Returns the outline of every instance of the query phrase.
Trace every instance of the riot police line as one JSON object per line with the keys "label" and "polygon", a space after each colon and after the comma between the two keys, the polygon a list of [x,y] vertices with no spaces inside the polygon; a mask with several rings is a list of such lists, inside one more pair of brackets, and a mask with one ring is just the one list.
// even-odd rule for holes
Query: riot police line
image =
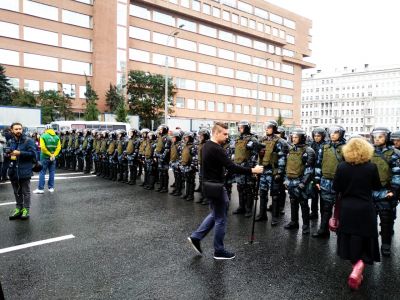
{"label": "riot police line", "polygon": [[[253,167],[258,164],[264,166],[264,171],[258,178],[248,175],[225,174],[225,186],[230,199],[232,192],[232,184],[236,182],[239,199],[239,205],[232,213],[250,218],[254,208],[255,197],[259,195],[260,205],[255,221],[260,222],[268,221],[267,211],[271,212],[271,226],[279,226],[286,202],[286,191],[288,192],[290,205],[290,222],[283,227],[289,230],[299,229],[299,209],[302,217],[302,234],[310,234],[310,221],[320,218],[320,225],[318,230],[311,235],[316,238],[330,238],[329,221],[338,196],[332,187],[337,165],[344,160],[342,150],[345,143],[345,129],[340,126],[333,126],[327,129],[317,128],[312,131],[311,141],[304,130],[299,128],[292,131],[288,141],[284,136],[284,129],[278,126],[277,122],[272,120],[265,123],[265,133],[262,137],[254,134],[248,121],[238,122],[238,136],[233,140],[228,139],[224,147],[227,156],[240,166]],[[168,126],[162,124],[154,132],[148,129],[124,131],[71,130],[60,133],[62,150],[57,162],[59,168],[95,174],[102,178],[134,185],[142,178],[141,186],[145,189],[165,193],[172,187],[171,195],[206,205],[208,201],[202,194],[202,172],[201,168],[202,146],[210,137],[210,132],[206,129],[201,129],[197,134],[176,129],[170,136]],[[377,165],[382,188],[372,193],[377,215],[380,219],[381,254],[389,257],[400,187],[400,150],[400,132],[391,133],[386,127],[376,127],[371,134],[371,139],[375,152],[371,161]],[[199,186],[195,190],[196,174],[199,178]],[[172,169],[173,181],[169,177],[169,169]],[[200,192],[200,197],[194,198],[195,191]]]}

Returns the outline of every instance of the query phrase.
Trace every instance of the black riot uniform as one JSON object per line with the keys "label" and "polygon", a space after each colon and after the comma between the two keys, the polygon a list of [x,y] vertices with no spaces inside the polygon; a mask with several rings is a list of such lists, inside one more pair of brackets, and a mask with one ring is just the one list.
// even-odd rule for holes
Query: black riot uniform
{"label": "black riot uniform", "polygon": [[180,198],[190,201],[194,200],[195,181],[195,177],[197,169],[198,164],[197,159],[197,150],[194,144],[194,134],[191,132],[186,132],[183,137],[184,142],[184,146],[183,146],[180,164],[180,168],[185,182],[185,193]]}
{"label": "black riot uniform", "polygon": [[285,178],[285,185],[288,189],[290,197],[291,211],[291,221],[283,228],[288,229],[295,229],[299,228],[298,216],[299,207],[300,205],[302,214],[303,224],[302,230],[304,234],[310,234],[310,224],[308,199],[311,192],[311,181],[313,176],[315,163],[315,153],[313,149],[306,145],[306,134],[304,130],[300,129],[294,129],[291,134],[291,146],[288,153],[287,158]]}
{"label": "black riot uniform", "polygon": [[107,158],[108,162],[108,167],[109,171],[108,172],[108,179],[111,180],[115,179],[116,181],[117,175],[117,168],[114,156],[116,152],[117,136],[115,132],[110,132],[106,158]]}
{"label": "black riot uniform", "polygon": [[155,180],[156,180],[157,166],[157,161],[154,155],[155,150],[157,143],[156,145],[157,136],[155,132],[150,131],[147,135],[147,140],[146,145],[144,151],[144,157],[145,161],[144,166],[144,174],[145,172],[144,181],[144,188],[148,190],[154,190]]}
{"label": "black riot uniform", "polygon": [[174,176],[174,187],[173,191],[169,194],[176,196],[182,196],[183,178],[182,173],[180,169],[180,163],[183,146],[182,138],[183,136],[183,131],[178,130],[173,132],[171,148],[170,161],[170,167],[172,168]]}
{"label": "black riot uniform", "polygon": [[92,153],[93,149],[94,139],[92,135],[92,131],[91,130],[87,130],[83,141],[82,148],[82,152],[85,163],[85,168],[84,173],[90,173],[91,171],[93,162],[92,157]]}
{"label": "black riot uniform", "polygon": [[[127,159],[125,150],[126,146],[126,132],[124,131],[119,131],[118,133],[119,137],[118,138],[116,150],[114,156],[114,160],[116,157],[117,175],[117,181],[124,181],[124,166],[127,170]],[[125,177],[126,181],[127,183],[127,177],[126,179]]]}
{"label": "black riot uniform", "polygon": [[170,154],[171,140],[168,134],[169,129],[167,125],[161,124],[157,130],[158,135],[155,152],[155,156],[157,160],[158,166],[158,170],[160,185],[157,191],[163,193],[168,193],[168,185],[169,177],[168,173],[169,169]]}
{"label": "black riot uniform", "polygon": [[[322,147],[325,143],[326,133],[325,129],[321,127],[316,127],[312,132],[312,138],[313,140],[310,146],[314,151],[316,155],[316,160],[318,159],[317,155]],[[310,220],[317,219],[318,219],[318,209],[319,205],[320,197],[320,192],[318,188],[316,186],[314,178],[314,174],[313,177],[312,183],[311,198],[311,209]]]}
{"label": "black riot uniform", "polygon": [[61,168],[65,170],[69,168],[69,164],[70,164],[68,156],[68,145],[70,137],[70,133],[68,129],[67,131],[65,131],[64,137],[61,143],[62,150],[61,148],[61,150],[63,157],[64,162],[61,164]]}
{"label": "black riot uniform", "polygon": [[[124,181],[131,185],[135,185],[136,183],[137,173],[138,161],[140,141],[138,129],[131,129],[129,133],[129,139],[127,142],[126,147],[127,167],[124,166]],[[128,174],[129,172],[129,176],[128,178]]]}
{"label": "black riot uniform", "polygon": [[70,137],[68,143],[68,148],[67,146],[68,152],[68,169],[71,170],[75,171],[76,167],[76,161],[75,146],[75,142],[77,138],[77,134],[75,129],[73,129],[70,135]]}
{"label": "black riot uniform", "polygon": [[102,134],[100,148],[100,167],[101,171],[100,172],[100,176],[103,178],[108,178],[109,176],[110,168],[109,170],[108,152],[107,154],[109,143],[109,132],[107,131],[103,131]]}
{"label": "black riot uniform", "polygon": [[198,160],[198,167],[199,173],[198,171],[199,179],[199,187],[195,191],[201,193],[201,197],[197,200],[194,202],[206,205],[207,205],[209,201],[204,197],[203,190],[203,176],[201,167],[202,161],[202,157],[201,159],[202,153],[202,149],[206,141],[210,139],[210,133],[208,129],[204,128],[198,131],[199,142],[197,146]]}
{"label": "black riot uniform", "polygon": [[[253,167],[257,164],[258,150],[257,151],[258,142],[255,136],[251,132],[251,127],[249,121],[240,121],[238,124],[238,128],[240,135],[235,142],[235,147],[234,162],[240,166],[249,167]],[[239,196],[239,207],[232,213],[237,214],[245,214],[246,217],[251,217],[256,183],[254,177],[250,175],[236,175],[235,179]]]}
{"label": "black riot uniform", "polygon": [[75,140],[75,151],[77,163],[77,168],[79,172],[83,172],[84,166],[83,146],[84,136],[82,131],[80,129],[77,134],[77,136]]}

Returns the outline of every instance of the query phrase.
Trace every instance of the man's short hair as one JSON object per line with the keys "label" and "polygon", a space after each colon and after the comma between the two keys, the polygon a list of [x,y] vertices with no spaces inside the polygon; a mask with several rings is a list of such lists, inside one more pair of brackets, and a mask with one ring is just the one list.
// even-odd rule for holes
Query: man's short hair
{"label": "man's short hair", "polygon": [[213,127],[212,130],[212,134],[214,134],[218,132],[221,132],[223,128],[224,129],[228,129],[228,125],[224,123],[220,122],[216,122]]}
{"label": "man's short hair", "polygon": [[21,123],[17,122],[15,122],[11,124],[10,128],[13,129],[14,126],[18,125],[22,127],[23,127]]}

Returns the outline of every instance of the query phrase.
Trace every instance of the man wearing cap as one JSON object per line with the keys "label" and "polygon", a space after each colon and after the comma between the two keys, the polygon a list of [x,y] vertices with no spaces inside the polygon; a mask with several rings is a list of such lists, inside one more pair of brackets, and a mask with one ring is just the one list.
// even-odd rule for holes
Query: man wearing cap
{"label": "man wearing cap", "polygon": [[56,159],[61,149],[61,145],[60,138],[56,134],[49,124],[45,126],[45,130],[44,134],[40,138],[40,144],[41,148],[40,159],[43,167],[39,175],[39,184],[38,189],[32,192],[35,194],[44,194],[45,176],[48,168],[49,172],[48,187],[49,192],[54,192],[54,182],[56,163]]}

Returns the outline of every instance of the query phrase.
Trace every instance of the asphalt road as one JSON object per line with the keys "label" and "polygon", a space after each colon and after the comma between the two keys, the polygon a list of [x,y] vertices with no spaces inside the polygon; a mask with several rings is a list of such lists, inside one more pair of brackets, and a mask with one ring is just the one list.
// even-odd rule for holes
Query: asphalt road
{"label": "asphalt road", "polygon": [[[32,195],[31,219],[27,221],[8,221],[8,215],[15,205],[10,183],[0,184],[0,277],[6,299],[398,299],[400,294],[400,227],[396,224],[391,258],[382,258],[382,262],[366,269],[363,283],[359,291],[351,292],[347,286],[346,280],[351,270],[350,263],[339,259],[335,254],[336,236],[332,234],[330,240],[317,240],[309,236],[302,236],[301,230],[290,232],[282,227],[289,219],[288,210],[278,227],[271,228],[270,223],[256,223],[256,244],[246,245],[251,227],[251,220],[240,216],[229,215],[225,242],[227,249],[235,252],[237,256],[233,261],[213,261],[212,231],[201,244],[205,253],[203,257],[197,256],[185,239],[197,227],[208,212],[208,208],[176,197],[91,176],[61,172],[57,175],[55,194]],[[233,195],[230,211],[237,207],[237,194]],[[317,229],[318,222],[312,222],[312,232]],[[27,249],[9,248],[27,244]],[[39,242],[44,244],[33,246],[27,243]],[[37,187],[37,182],[32,182],[32,190]],[[60,241],[48,240],[61,237]]]}

